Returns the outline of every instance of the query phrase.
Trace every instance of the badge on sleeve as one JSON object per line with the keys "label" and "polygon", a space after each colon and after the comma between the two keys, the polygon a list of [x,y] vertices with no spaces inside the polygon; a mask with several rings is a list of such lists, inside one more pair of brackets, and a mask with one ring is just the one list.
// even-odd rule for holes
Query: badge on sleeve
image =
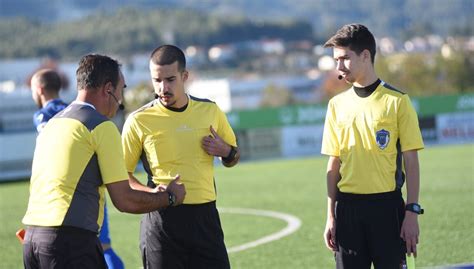
{"label": "badge on sleeve", "polygon": [[379,148],[383,150],[384,149],[386,148],[389,143],[390,139],[390,135],[389,131],[383,129],[376,132],[376,142]]}

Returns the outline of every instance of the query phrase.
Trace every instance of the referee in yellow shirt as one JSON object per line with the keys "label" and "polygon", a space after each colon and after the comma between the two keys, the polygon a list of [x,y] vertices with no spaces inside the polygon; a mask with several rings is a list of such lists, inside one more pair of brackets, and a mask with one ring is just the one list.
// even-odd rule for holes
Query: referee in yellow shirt
{"label": "referee in yellow shirt", "polygon": [[[145,215],[141,223],[140,247],[144,268],[183,268],[224,269],[230,267],[219,216],[216,207],[216,187],[213,169],[214,156],[220,157],[224,166],[229,167],[234,166],[239,161],[239,151],[234,133],[225,115],[214,102],[194,97],[186,94],[184,84],[188,78],[185,57],[181,49],[171,45],[164,45],[155,49],[151,55],[149,64],[152,82],[156,95],[156,99],[133,113],[127,118],[122,134],[122,141],[127,169],[129,173],[131,186],[136,189],[148,191],[160,184],[168,184],[173,177],[179,174],[187,192],[183,205],[152,212]],[[141,160],[148,175],[148,186],[143,185],[132,175],[139,160]]]}
{"label": "referee in yellow shirt", "polygon": [[116,126],[110,119],[116,114],[125,84],[118,62],[106,56],[91,54],[83,57],[76,72],[78,93],[76,100],[49,121],[38,136],[34,154],[28,208],[22,222],[27,226],[23,249],[24,268],[75,268],[94,269],[107,267],[101,245],[97,236],[104,216],[105,188],[107,188],[113,203],[120,211],[132,213],[143,213],[181,203],[185,196],[184,186],[174,180],[165,188],[166,192],[152,193],[132,190],[129,185],[122,151],[120,135]]}
{"label": "referee in yellow shirt", "polygon": [[[335,252],[337,268],[370,269],[372,263],[376,269],[402,269],[405,261],[405,254],[415,255],[419,232],[418,217],[423,211],[418,203],[419,189],[419,167],[417,151],[424,147],[416,113],[407,95],[379,79],[374,70],[374,60],[376,49],[375,39],[369,30],[361,24],[350,24],[342,27],[324,45],[332,49],[340,79],[352,84],[351,88],[331,99],[329,103],[325,123],[321,153],[329,156],[327,171],[328,199],[328,210],[326,227],[324,237],[327,247]],[[407,190],[407,205],[403,200],[401,190],[406,179]]]}

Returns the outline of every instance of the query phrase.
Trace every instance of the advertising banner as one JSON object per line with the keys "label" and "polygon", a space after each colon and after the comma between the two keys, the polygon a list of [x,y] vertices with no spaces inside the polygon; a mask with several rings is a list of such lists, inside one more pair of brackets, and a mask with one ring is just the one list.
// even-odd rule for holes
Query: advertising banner
{"label": "advertising banner", "polygon": [[474,142],[474,112],[460,112],[458,113],[441,114],[436,116],[436,120],[437,138],[439,143],[457,143]]}
{"label": "advertising banner", "polygon": [[234,130],[242,129],[261,128],[279,127],[283,126],[315,124],[324,122],[326,111],[326,105],[303,105],[299,106],[292,106],[277,108],[267,108],[256,110],[240,111],[232,112],[227,114],[228,119]]}
{"label": "advertising banner", "polygon": [[418,117],[431,116],[443,113],[457,112],[474,111],[474,94],[467,94],[463,95],[445,95],[426,97],[418,98],[414,98],[412,101],[413,104],[418,113]]}
{"label": "advertising banner", "polygon": [[[323,123],[324,121],[327,108],[327,104],[320,104],[316,105],[305,105],[289,106],[274,108],[264,108],[252,110],[238,111],[234,111],[227,114],[230,123],[235,130],[241,129],[264,128],[289,126],[300,125],[311,125]],[[416,110],[420,119],[426,118],[432,116],[443,113],[452,113],[474,111],[474,94],[466,94],[462,95],[451,95],[411,98],[412,103]]]}
{"label": "advertising banner", "polygon": [[239,147],[241,147],[241,155],[243,159],[251,159],[272,158],[276,158],[281,157],[281,132],[280,128],[261,128],[259,129],[250,129],[243,132],[238,132],[238,139]]}
{"label": "advertising banner", "polygon": [[282,128],[282,135],[281,133],[282,141],[282,157],[290,157],[310,155],[316,155],[320,154],[321,148],[323,129],[324,125],[320,124],[319,125],[299,126],[286,127]]}

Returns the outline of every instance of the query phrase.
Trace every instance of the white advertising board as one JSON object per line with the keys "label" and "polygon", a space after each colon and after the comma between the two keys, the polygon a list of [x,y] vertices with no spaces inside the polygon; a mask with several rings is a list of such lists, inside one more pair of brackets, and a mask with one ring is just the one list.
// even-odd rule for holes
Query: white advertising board
{"label": "white advertising board", "polygon": [[283,157],[292,157],[308,155],[315,155],[320,154],[322,138],[323,130],[323,124],[317,125],[298,126],[284,127],[282,128],[281,139],[281,149]]}
{"label": "white advertising board", "polygon": [[436,116],[436,126],[438,143],[457,143],[474,142],[474,112],[457,112],[459,113],[440,114]]}

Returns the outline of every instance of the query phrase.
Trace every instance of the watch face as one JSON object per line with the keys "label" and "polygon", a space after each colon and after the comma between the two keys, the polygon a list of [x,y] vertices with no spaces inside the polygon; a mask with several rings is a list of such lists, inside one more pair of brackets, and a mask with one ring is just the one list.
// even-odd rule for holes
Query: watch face
{"label": "watch face", "polygon": [[420,211],[420,206],[418,205],[413,205],[413,209],[418,212]]}
{"label": "watch face", "polygon": [[174,194],[170,192],[168,197],[169,203],[169,205],[174,205],[176,198]]}

